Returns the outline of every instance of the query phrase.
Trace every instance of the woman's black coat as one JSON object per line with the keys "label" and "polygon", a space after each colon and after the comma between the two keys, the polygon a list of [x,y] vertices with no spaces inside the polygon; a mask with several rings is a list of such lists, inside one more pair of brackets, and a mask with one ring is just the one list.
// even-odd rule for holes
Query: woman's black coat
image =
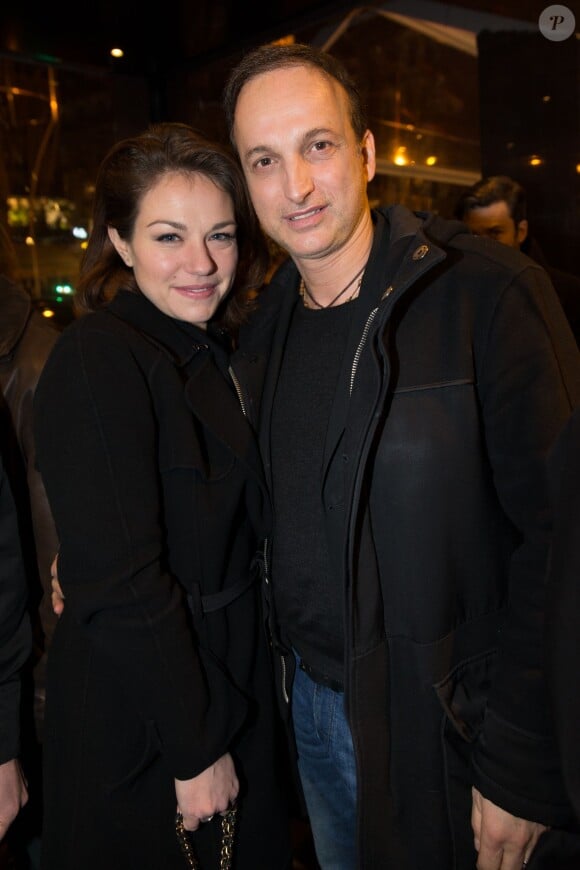
{"label": "woman's black coat", "polygon": [[[268,655],[258,608],[259,588],[251,565],[258,537],[266,533],[269,511],[257,449],[232,384],[227,381],[227,353],[203,331],[168,318],[143,296],[121,291],[108,308],[82,318],[65,330],[46,366],[35,396],[35,419],[38,459],[60,537],[59,576],[66,601],[49,656],[45,748],[45,826],[43,836],[43,870],[129,870],[165,870],[186,867],[173,831],[176,806],[174,780],[194,777],[230,749],[242,782],[237,843],[237,868],[286,868],[289,858],[286,817],[279,789]],[[209,841],[220,831],[215,822],[201,826],[195,848],[208,859]]]}

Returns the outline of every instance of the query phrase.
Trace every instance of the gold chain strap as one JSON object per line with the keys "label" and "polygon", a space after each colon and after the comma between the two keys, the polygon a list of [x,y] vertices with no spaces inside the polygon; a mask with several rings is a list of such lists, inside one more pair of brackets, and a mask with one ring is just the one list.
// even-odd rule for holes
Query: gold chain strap
{"label": "gold chain strap", "polygon": [[[233,806],[228,811],[221,815],[222,840],[221,845],[219,870],[231,870],[233,862],[233,851],[235,831],[236,815],[237,808]],[[183,853],[190,869],[191,870],[201,870],[200,865],[195,854],[187,831],[184,827],[182,813],[177,813],[175,822],[176,834]]]}

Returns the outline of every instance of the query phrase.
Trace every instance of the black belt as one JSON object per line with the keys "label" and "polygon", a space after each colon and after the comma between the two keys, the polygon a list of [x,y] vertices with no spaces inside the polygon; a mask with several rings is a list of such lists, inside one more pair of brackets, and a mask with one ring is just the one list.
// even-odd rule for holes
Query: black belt
{"label": "black belt", "polygon": [[187,594],[187,598],[191,611],[195,615],[210,613],[226,607],[247,591],[257,580],[257,574],[254,573],[248,577],[228,586],[224,589],[217,593],[201,595],[198,584],[194,584],[194,592]]}
{"label": "black belt", "polygon": [[320,672],[313,668],[301,659],[300,658],[299,666],[309,677],[313,681],[318,684],[331,689],[332,691],[341,693],[345,690],[342,682]]}

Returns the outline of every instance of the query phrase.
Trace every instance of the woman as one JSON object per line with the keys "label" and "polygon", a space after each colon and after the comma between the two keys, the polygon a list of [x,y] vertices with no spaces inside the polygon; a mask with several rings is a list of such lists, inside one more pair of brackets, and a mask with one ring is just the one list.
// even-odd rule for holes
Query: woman
{"label": "woman", "polygon": [[229,154],[183,124],[162,124],[114,146],[104,160],[96,182],[93,226],[76,295],[85,314],[64,331],[44,370],[35,398],[35,432],[39,463],[60,538],[58,574],[67,602],[55,633],[48,664],[45,752],[45,811],[42,870],[168,870],[188,866],[175,833],[176,808],[204,869],[219,866],[222,813],[238,798],[234,868],[276,870],[291,864],[286,811],[279,782],[267,647],[260,618],[256,552],[259,539],[268,532],[269,511],[257,448],[228,369],[229,337],[242,319],[245,293],[262,282],[268,255],[236,164]]}

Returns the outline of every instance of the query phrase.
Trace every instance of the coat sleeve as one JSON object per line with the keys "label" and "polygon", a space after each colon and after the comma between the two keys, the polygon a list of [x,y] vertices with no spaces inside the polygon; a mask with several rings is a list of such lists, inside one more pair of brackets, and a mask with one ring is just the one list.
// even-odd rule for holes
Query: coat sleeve
{"label": "coat sleeve", "polygon": [[27,588],[21,551],[16,510],[7,477],[0,459],[0,764],[17,757],[19,753],[20,735],[20,671],[31,651],[31,634],[29,617],[27,609]]}
{"label": "coat sleeve", "polygon": [[554,532],[548,582],[548,594],[546,632],[547,675],[554,708],[556,731],[561,753],[564,778],[577,818],[580,818],[580,600],[580,409],[577,407],[550,454],[550,477],[554,508]]}
{"label": "coat sleeve", "polygon": [[153,721],[176,778],[188,779],[210,766],[226,749],[207,725],[208,697],[181,587],[168,569],[158,457],[158,427],[149,382],[152,373],[139,364],[124,338],[92,325],[92,314],[63,334],[40,379],[35,398],[35,432],[37,457],[60,539],[59,577],[66,599],[64,618],[80,623],[97,652],[107,658],[145,719]]}
{"label": "coat sleeve", "polygon": [[478,350],[478,386],[489,457],[499,499],[520,540],[510,559],[507,616],[500,634],[498,667],[491,689],[484,724],[473,753],[474,782],[484,796],[516,816],[553,825],[563,823],[569,817],[554,734],[552,711],[545,674],[544,641],[547,566],[552,532],[552,523],[547,476],[547,457],[550,449],[580,398],[580,359],[575,342],[545,271],[529,266],[506,289],[496,306],[483,347]]}

